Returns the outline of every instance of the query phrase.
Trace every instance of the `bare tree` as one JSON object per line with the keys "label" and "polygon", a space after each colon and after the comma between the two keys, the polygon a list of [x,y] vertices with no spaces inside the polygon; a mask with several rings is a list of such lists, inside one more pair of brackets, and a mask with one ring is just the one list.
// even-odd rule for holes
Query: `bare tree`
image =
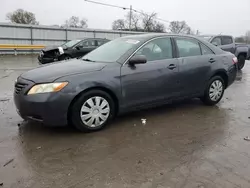
{"label": "bare tree", "polygon": [[28,24],[37,25],[40,23],[36,21],[36,18],[34,13],[26,11],[22,9],[17,9],[16,11],[9,13],[6,15],[7,20],[9,20],[13,23],[24,24]]}
{"label": "bare tree", "polygon": [[156,13],[153,13],[149,15],[147,14],[143,14],[142,22],[142,26],[144,30],[145,31],[149,32],[153,31],[154,27],[154,20],[156,17]]}
{"label": "bare tree", "polygon": [[83,19],[80,20],[79,17],[75,16],[71,16],[68,20],[65,21],[64,27],[68,27],[81,28],[87,28],[87,20],[83,18]]}
{"label": "bare tree", "polygon": [[180,33],[181,34],[193,34],[191,29],[187,24],[185,21],[173,21],[171,22],[170,23],[169,28],[170,32],[178,34]]}
{"label": "bare tree", "polygon": [[165,32],[166,29],[164,24],[160,23],[161,22],[156,21],[157,17],[157,14],[156,13],[146,14],[144,12],[142,19],[142,26],[144,30],[144,31],[149,32]]}
{"label": "bare tree", "polygon": [[129,28],[130,16],[129,12],[125,17],[125,19],[121,19],[115,20],[112,24],[112,29],[117,30],[126,30],[137,31],[156,32],[165,32],[165,26],[159,22],[155,21],[156,17],[156,13],[153,13],[149,15],[144,13],[140,14],[133,12],[132,11],[131,18],[131,28]]}
{"label": "bare tree", "polygon": [[238,37],[235,37],[235,42],[238,43],[245,43],[246,42],[245,37],[246,36],[242,36]]}
{"label": "bare tree", "polygon": [[88,27],[87,20],[88,19],[82,18],[80,21],[80,27],[83,28],[87,28]]}
{"label": "bare tree", "polygon": [[154,28],[153,31],[156,32],[165,32],[166,30],[165,25],[159,22],[157,22],[154,24]]}
{"label": "bare tree", "polygon": [[[141,25],[141,17],[136,13],[132,12],[131,17],[131,26],[129,26],[130,18],[130,13],[129,13],[125,15],[125,19],[118,19],[114,21],[113,21],[112,25],[112,29],[115,30],[127,30],[131,29],[133,31],[141,31],[142,29],[140,25]],[[132,28],[129,28],[130,27]]]}
{"label": "bare tree", "polygon": [[125,30],[127,28],[125,22],[125,20],[123,19],[120,19],[113,21],[112,25],[112,29],[115,30]]}
{"label": "bare tree", "polygon": [[[132,12],[131,15],[131,30],[135,31],[139,31],[142,30],[141,25],[140,27],[141,23],[141,17],[138,13]],[[125,16],[126,18],[126,23],[129,29],[130,12]]]}

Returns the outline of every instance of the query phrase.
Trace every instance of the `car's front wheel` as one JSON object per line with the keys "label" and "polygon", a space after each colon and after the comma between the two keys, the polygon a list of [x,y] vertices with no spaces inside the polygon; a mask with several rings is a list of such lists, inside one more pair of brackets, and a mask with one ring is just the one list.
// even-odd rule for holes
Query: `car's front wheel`
{"label": "car's front wheel", "polygon": [[114,102],[110,95],[107,93],[103,91],[99,90],[92,90],[81,95],[74,103],[71,109],[70,116],[71,123],[79,130],[83,132],[88,132],[97,131],[103,129],[110,119],[112,119],[115,113],[115,107]]}
{"label": "car's front wheel", "polygon": [[59,60],[59,61],[71,59],[72,58],[68,55],[63,55],[57,59]]}
{"label": "car's front wheel", "polygon": [[210,79],[206,89],[205,88],[204,96],[200,99],[205,103],[203,104],[210,105],[214,105],[218,103],[222,98],[224,93],[225,87],[225,83],[221,76],[215,76],[214,77]]}

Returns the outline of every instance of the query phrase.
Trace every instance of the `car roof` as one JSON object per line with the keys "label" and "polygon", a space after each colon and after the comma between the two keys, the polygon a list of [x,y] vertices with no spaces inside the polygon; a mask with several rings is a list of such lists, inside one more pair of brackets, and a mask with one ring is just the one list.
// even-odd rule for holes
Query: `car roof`
{"label": "car roof", "polygon": [[233,37],[231,35],[227,35],[220,34],[216,35],[198,35],[201,37],[215,37],[220,36]]}
{"label": "car roof", "polygon": [[149,40],[154,38],[167,36],[172,37],[189,37],[194,38],[200,40],[200,37],[199,36],[191,35],[180,34],[166,33],[151,33],[147,34],[144,34],[130,35],[122,37],[123,38],[142,40]]}
{"label": "car roof", "polygon": [[92,39],[98,39],[105,40],[109,40],[111,39],[103,38],[96,38],[90,37],[92,38],[85,37],[87,38],[82,38],[72,39],[75,40],[79,40],[83,41],[81,40]]}

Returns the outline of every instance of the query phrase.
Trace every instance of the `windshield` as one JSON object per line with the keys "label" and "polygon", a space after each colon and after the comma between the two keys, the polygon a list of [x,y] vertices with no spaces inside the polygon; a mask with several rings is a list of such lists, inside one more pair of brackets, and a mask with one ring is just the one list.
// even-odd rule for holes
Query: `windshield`
{"label": "windshield", "polygon": [[139,40],[124,38],[119,38],[117,39],[116,39],[107,43],[92,51],[83,57],[81,58],[83,59],[87,59],[91,61],[112,62],[115,62],[119,60],[123,55],[130,51],[132,51],[140,45],[140,41]]}
{"label": "windshield", "polygon": [[67,42],[62,45],[62,47],[67,47],[68,48],[73,46],[82,40],[72,40],[68,42]]}

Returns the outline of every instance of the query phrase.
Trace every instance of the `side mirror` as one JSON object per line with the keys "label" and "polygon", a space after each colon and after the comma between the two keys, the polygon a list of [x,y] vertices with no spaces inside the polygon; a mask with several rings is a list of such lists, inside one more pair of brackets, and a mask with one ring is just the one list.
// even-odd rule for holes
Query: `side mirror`
{"label": "side mirror", "polygon": [[217,46],[219,45],[215,42],[212,42],[213,45]]}
{"label": "side mirror", "polygon": [[145,64],[147,61],[146,57],[143,55],[135,55],[137,56],[133,56],[129,61],[129,64],[133,66],[133,65],[138,64]]}
{"label": "side mirror", "polygon": [[80,50],[80,46],[76,46],[76,49],[79,50]]}

